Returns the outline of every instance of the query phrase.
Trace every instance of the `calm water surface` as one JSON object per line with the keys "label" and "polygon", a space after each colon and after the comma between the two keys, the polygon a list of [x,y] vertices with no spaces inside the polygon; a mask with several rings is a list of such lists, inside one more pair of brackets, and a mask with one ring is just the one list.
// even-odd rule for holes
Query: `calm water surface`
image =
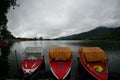
{"label": "calm water surface", "polygon": [[[78,51],[80,47],[89,46],[97,46],[102,48],[106,53],[109,60],[108,61],[108,68],[109,72],[113,72],[118,73],[120,74],[120,68],[119,70],[120,64],[120,41],[83,41],[79,40],[81,41],[31,41],[17,42],[13,44],[10,48],[10,53],[9,50],[6,56],[7,57],[6,61],[4,65],[6,67],[3,70],[4,74],[8,75],[12,75],[16,73],[17,69],[21,67],[22,56],[25,48],[28,47],[42,47],[42,50],[44,54],[45,58],[45,64],[46,70],[50,70],[49,66],[48,55],[50,48],[54,46],[67,46],[71,48],[73,52],[72,67],[70,75],[71,80],[76,80],[74,79],[77,73],[78,63],[77,65],[78,61],[77,59],[78,57]],[[17,65],[15,55],[15,51],[16,50],[17,55],[18,67]],[[3,53],[2,54],[0,53],[2,57]]]}

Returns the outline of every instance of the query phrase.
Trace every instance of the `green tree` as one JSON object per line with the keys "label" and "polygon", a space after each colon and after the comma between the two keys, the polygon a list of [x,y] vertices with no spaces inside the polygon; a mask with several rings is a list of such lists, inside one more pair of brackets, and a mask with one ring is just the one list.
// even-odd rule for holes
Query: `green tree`
{"label": "green tree", "polygon": [[[7,37],[8,35],[9,33],[9,37],[14,35],[10,35],[12,34],[7,30],[7,25],[6,25],[8,21],[7,17],[6,16],[6,15],[8,12],[11,6],[12,7],[13,7],[14,10],[14,6],[18,5],[16,3],[17,0],[0,0],[0,39],[3,38]],[[6,35],[7,33],[7,36]]]}
{"label": "green tree", "polygon": [[14,38],[14,36],[10,33],[12,32],[8,31],[6,26],[2,28],[4,29],[1,30],[1,34],[3,37],[1,38],[6,39]]}
{"label": "green tree", "polygon": [[39,37],[39,40],[43,40],[43,37]]}

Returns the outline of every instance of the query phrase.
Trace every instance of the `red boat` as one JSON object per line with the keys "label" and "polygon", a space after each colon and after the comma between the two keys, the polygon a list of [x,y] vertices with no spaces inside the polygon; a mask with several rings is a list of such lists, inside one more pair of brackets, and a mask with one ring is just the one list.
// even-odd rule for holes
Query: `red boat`
{"label": "red boat", "polygon": [[72,61],[71,63],[72,57],[72,52],[70,48],[68,47],[52,47],[50,50],[49,54],[50,68],[55,77],[59,80],[61,80],[65,79],[70,72],[71,70],[71,65]]}
{"label": "red boat", "polygon": [[39,47],[27,47],[24,52],[24,55],[22,63],[22,68],[24,75],[28,75],[26,76],[31,75],[34,73],[39,69],[42,64],[44,60],[44,57],[41,51],[41,48]]}
{"label": "red boat", "polygon": [[107,58],[104,51],[100,48],[98,47],[81,47],[78,52],[79,53],[80,59],[79,59],[83,67],[93,76],[98,80],[107,80],[108,76],[108,71],[106,63],[107,62]]}

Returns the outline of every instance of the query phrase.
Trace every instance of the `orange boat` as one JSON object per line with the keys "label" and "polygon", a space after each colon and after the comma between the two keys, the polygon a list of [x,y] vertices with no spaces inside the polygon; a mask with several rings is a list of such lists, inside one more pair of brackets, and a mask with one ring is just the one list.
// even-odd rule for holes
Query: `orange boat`
{"label": "orange boat", "polygon": [[59,80],[61,80],[65,79],[71,70],[72,56],[72,52],[70,48],[68,47],[53,47],[50,49],[49,56],[50,68],[55,77]]}
{"label": "orange boat", "polygon": [[78,52],[78,53],[80,57],[79,59],[83,67],[93,76],[97,79],[100,80],[107,80],[108,76],[108,71],[106,63],[107,62],[107,58],[104,51],[100,48],[98,47],[81,47]]}

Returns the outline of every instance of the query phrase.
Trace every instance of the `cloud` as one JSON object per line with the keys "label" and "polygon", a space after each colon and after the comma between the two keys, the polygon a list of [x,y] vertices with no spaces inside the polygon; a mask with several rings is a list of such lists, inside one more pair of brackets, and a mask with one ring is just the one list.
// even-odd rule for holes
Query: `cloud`
{"label": "cloud", "polygon": [[120,26],[120,11],[119,0],[18,0],[18,2],[16,3],[20,4],[20,7],[16,7],[15,10],[13,10],[11,9],[7,15],[9,21],[8,22],[8,29],[17,37],[40,37],[42,36],[44,38],[55,38],[57,37],[70,35],[74,34],[79,33],[90,30],[96,27],[101,25],[111,27],[115,27]]}

